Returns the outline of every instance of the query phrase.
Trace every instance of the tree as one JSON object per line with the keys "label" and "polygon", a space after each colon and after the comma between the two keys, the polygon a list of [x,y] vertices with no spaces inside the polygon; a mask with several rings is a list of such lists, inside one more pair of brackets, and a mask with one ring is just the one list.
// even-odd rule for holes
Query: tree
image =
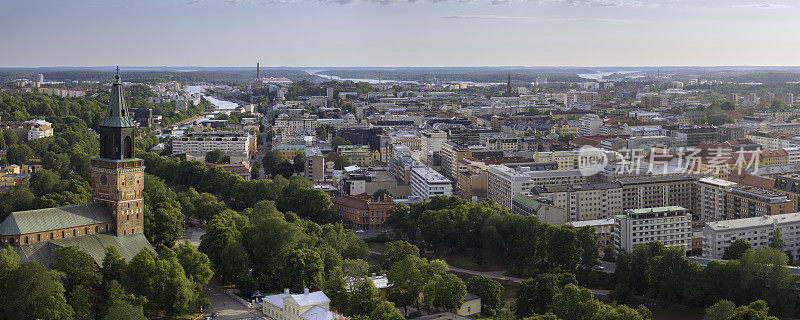
{"label": "tree", "polygon": [[746,251],[750,250],[751,246],[746,240],[740,238],[735,241],[729,246],[725,248],[722,259],[729,260],[734,260],[738,259],[742,257]]}
{"label": "tree", "polygon": [[351,164],[348,158],[344,156],[340,155],[338,155],[334,160],[334,169],[339,170],[341,170],[348,166],[352,165]]}
{"label": "tree", "polygon": [[482,275],[478,275],[469,278],[466,282],[466,286],[467,292],[473,293],[481,298],[481,309],[485,314],[487,310],[501,308],[503,300],[502,295],[504,290],[503,286],[495,280]]}
{"label": "tree", "polygon": [[437,274],[433,276],[429,282],[425,284],[423,289],[425,302],[430,305],[448,310],[453,310],[458,308],[463,304],[466,293],[466,287],[461,279],[454,275],[449,273],[441,275]]}
{"label": "tree", "polygon": [[253,162],[251,169],[251,178],[252,180],[256,180],[260,179],[261,176],[260,171],[261,164],[258,162]]}
{"label": "tree", "polygon": [[115,246],[112,245],[107,247],[102,264],[101,272],[104,282],[116,281],[121,283],[125,283],[127,279],[126,273],[127,265],[126,261]]}
{"label": "tree", "polygon": [[112,300],[109,305],[108,312],[103,318],[103,320],[148,320],[144,315],[142,306],[133,305],[125,301],[121,300]]}
{"label": "tree", "polygon": [[52,270],[60,271],[65,274],[63,281],[65,287],[69,290],[76,286],[81,285],[88,288],[93,288],[100,284],[101,276],[98,272],[96,264],[92,257],[81,248],[76,246],[69,246],[56,249],[53,254],[53,260],[49,266]]}
{"label": "tree", "polygon": [[202,284],[208,283],[213,275],[209,258],[204,253],[197,251],[196,247],[187,241],[186,241],[176,246],[175,251],[179,262],[183,268],[187,278],[195,283]]}
{"label": "tree", "polygon": [[300,292],[303,288],[319,287],[324,282],[323,273],[324,267],[322,259],[316,251],[309,249],[295,249],[288,252],[283,272],[285,281],[288,287]]}
{"label": "tree", "polygon": [[369,319],[372,320],[401,320],[405,319],[401,313],[396,309],[393,303],[386,301],[381,300],[374,309],[371,313]]}
{"label": "tree", "polygon": [[34,151],[28,145],[24,144],[17,145],[12,145],[8,147],[6,156],[11,164],[24,164],[34,155]]}
{"label": "tree", "polygon": [[143,198],[144,198],[144,233],[148,240],[153,244],[157,244],[162,243],[170,247],[183,233],[184,228],[183,223],[184,218],[180,204],[177,200],[176,194],[166,186],[163,180],[149,174],[145,174]]}
{"label": "tree", "polygon": [[516,304],[517,307],[515,311],[518,318],[524,318],[536,314],[542,314],[550,310],[553,297],[560,289],[569,284],[578,284],[574,275],[570,273],[559,273],[561,274],[546,273],[530,279],[523,281],[516,296],[517,297]]}
{"label": "tree", "polygon": [[390,192],[387,190],[382,188],[375,191],[372,196],[373,198],[373,200],[377,201],[382,199],[386,196],[391,196]]}
{"label": "tree", "polygon": [[343,145],[349,145],[353,144],[349,141],[341,137],[333,137],[331,140],[332,149],[335,151],[338,151],[338,146]]}
{"label": "tree", "polygon": [[65,290],[58,280],[59,276],[56,271],[48,271],[40,262],[26,262],[9,274],[8,278],[3,284],[5,293],[14,292],[14,294],[4,294],[0,303],[3,307],[4,317],[11,320],[68,320],[74,318],[74,312],[72,308],[67,302],[64,294]]}
{"label": "tree", "polygon": [[305,156],[304,152],[300,152],[294,156],[292,160],[293,164],[293,169],[295,173],[301,173],[305,171]]}
{"label": "tree", "polygon": [[205,156],[205,162],[212,163],[221,163],[225,155],[222,151],[218,149],[214,149],[214,150],[207,152]]}
{"label": "tree", "polygon": [[61,180],[59,176],[52,171],[45,169],[34,172],[32,175],[29,182],[30,187],[36,196],[42,196],[50,193],[56,190],[58,185]]}
{"label": "tree", "polygon": [[576,137],[572,134],[562,134],[558,136],[558,141],[566,143],[568,143]]}
{"label": "tree", "polygon": [[776,228],[773,232],[770,238],[770,240],[769,247],[778,250],[782,251],[785,247],[786,245],[781,235],[781,230],[780,228]]}
{"label": "tree", "polygon": [[702,320],[721,320],[728,319],[735,313],[736,309],[736,304],[730,301],[726,300],[720,300],[712,306],[706,309],[705,314]]}
{"label": "tree", "polygon": [[383,270],[388,270],[397,262],[404,260],[409,257],[419,257],[419,248],[403,240],[387,242],[381,255],[382,259],[381,266]]}

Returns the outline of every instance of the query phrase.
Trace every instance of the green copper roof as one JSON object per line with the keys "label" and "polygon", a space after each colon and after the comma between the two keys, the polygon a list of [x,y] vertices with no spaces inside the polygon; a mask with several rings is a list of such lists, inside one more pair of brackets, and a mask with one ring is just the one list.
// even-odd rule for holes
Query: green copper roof
{"label": "green copper roof", "polygon": [[115,77],[115,82],[113,83],[109,107],[106,118],[100,121],[99,125],[103,127],[135,127],[135,123],[131,118],[127,107],[125,103],[123,92],[123,87],[119,73],[119,68],[117,68],[117,74]]}
{"label": "green copper roof", "polygon": [[106,248],[111,246],[115,246],[123,257],[128,262],[143,249],[153,250],[152,246],[147,240],[143,234],[136,234],[120,236],[116,236],[112,234],[106,234],[100,233],[53,240],[12,247],[20,256],[22,261],[38,261],[45,265],[49,265],[52,260],[52,256],[55,250],[61,247],[76,246],[81,248],[89,254],[95,261],[100,266],[104,257]]}
{"label": "green copper roof", "polygon": [[33,210],[12,212],[0,225],[0,235],[16,235],[71,228],[107,222],[112,222],[113,218],[106,204],[99,202],[61,207],[48,208]]}

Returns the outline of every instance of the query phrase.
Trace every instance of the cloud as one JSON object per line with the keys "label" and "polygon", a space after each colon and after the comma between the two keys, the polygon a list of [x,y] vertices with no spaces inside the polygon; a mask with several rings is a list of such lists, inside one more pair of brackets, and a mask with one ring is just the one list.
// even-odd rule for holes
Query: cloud
{"label": "cloud", "polygon": [[606,18],[544,18],[525,16],[507,16],[485,15],[450,15],[442,17],[445,19],[466,20],[508,20],[529,21],[552,22],[622,22],[626,20]]}
{"label": "cloud", "polygon": [[500,16],[484,15],[449,15],[451,16],[446,16],[443,18],[448,19],[452,19],[473,20],[500,20],[513,19],[513,17]]}
{"label": "cloud", "polygon": [[560,0],[557,2],[562,2],[568,5],[574,6],[591,7],[641,7],[645,5],[640,1],[634,1],[612,0]]}
{"label": "cloud", "polygon": [[783,4],[763,3],[753,3],[751,4],[743,4],[733,5],[733,7],[738,8],[744,8],[765,9],[775,9],[792,8],[792,6],[787,5]]}
{"label": "cloud", "polygon": [[195,5],[199,4],[203,2],[203,0],[191,0],[186,2],[185,1],[185,5]]}

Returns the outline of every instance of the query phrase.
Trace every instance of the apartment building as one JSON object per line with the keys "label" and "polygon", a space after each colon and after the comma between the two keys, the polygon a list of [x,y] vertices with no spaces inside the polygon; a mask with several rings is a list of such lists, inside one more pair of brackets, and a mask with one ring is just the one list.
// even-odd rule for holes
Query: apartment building
{"label": "apartment building", "polygon": [[324,156],[321,151],[319,147],[307,147],[304,152],[305,154],[305,162],[304,169],[305,177],[311,181],[322,181],[326,179],[325,173],[325,169],[326,161]]}
{"label": "apartment building", "polygon": [[700,220],[705,221],[711,221],[726,220],[725,194],[732,188],[738,186],[738,184],[730,181],[718,179],[711,177],[704,177],[697,180],[697,188],[696,207],[695,214],[698,215]]}
{"label": "apartment building", "polygon": [[373,158],[372,153],[367,145],[338,145],[337,151],[340,155],[348,159],[351,165],[366,166],[372,164]]}
{"label": "apartment building", "polygon": [[578,132],[580,136],[592,136],[600,134],[600,130],[603,125],[603,121],[598,115],[594,114],[587,114],[578,120],[580,124]]}
{"label": "apartment building", "polygon": [[562,225],[568,222],[567,214],[565,209],[560,207],[555,206],[552,202],[547,199],[528,193],[523,194],[516,194],[513,198],[512,213],[527,216],[535,216],[541,222],[547,223],[556,226]]}
{"label": "apartment building", "polygon": [[533,162],[533,159],[516,157],[488,158],[480,160],[468,157],[461,160],[459,164],[459,171],[457,183],[457,194],[466,199],[480,200],[487,199],[488,178],[488,174],[487,170],[489,165],[505,165],[511,168],[518,168],[525,167],[532,171],[548,171],[557,169],[557,164],[552,162]]}
{"label": "apartment building", "polygon": [[316,129],[317,125],[317,118],[312,116],[313,117],[298,117],[290,116],[286,114],[280,114],[274,121],[274,126],[279,128],[283,128],[291,134],[306,133],[314,133]]}
{"label": "apartment building", "polygon": [[670,96],[664,95],[651,95],[647,96],[641,96],[641,102],[640,106],[645,109],[654,108],[668,107],[670,103]]}
{"label": "apartment building", "polygon": [[796,206],[791,212],[800,212],[800,176],[794,175],[783,175],[781,176],[776,176],[774,185],[773,190],[779,193],[785,194],[789,200],[794,201]]}
{"label": "apartment building", "polygon": [[693,208],[693,198],[697,176],[689,174],[666,174],[661,175],[626,176],[610,177],[611,181],[621,182],[623,189],[623,210],[631,209],[661,207],[680,206],[689,209]]}
{"label": "apartment building", "polygon": [[549,151],[555,140],[547,139],[542,136],[522,136],[520,137],[496,137],[487,139],[486,147],[490,150],[498,151],[511,152],[534,151],[540,152],[545,151]]}
{"label": "apartment building", "polygon": [[30,121],[18,122],[0,122],[0,129],[12,129],[15,133],[19,141],[30,141],[41,138],[53,136],[54,131],[51,123],[44,120],[28,120]]}
{"label": "apartment building", "polygon": [[598,244],[602,247],[613,245],[614,241],[614,232],[615,218],[607,218],[605,219],[601,219],[581,221],[577,221],[567,222],[571,225],[576,228],[586,227],[590,227],[594,228],[597,235],[598,240]]}
{"label": "apartment building", "polygon": [[793,260],[800,259],[800,216],[799,212],[769,216],[762,216],[729,220],[712,222],[707,222],[703,229],[703,243],[702,256],[706,258],[722,259],[725,249],[738,239],[742,239],[748,242],[753,250],[768,247],[774,231],[780,229],[782,239],[786,245],[784,251],[791,254]]}
{"label": "apartment building", "polygon": [[337,212],[338,218],[342,220],[344,224],[356,229],[369,230],[383,229],[385,221],[388,216],[387,211],[396,205],[395,201],[389,196],[385,196],[380,199],[374,199],[372,195],[365,193],[355,195],[346,195],[339,197],[335,197],[331,199],[334,207]]}
{"label": "apartment building", "polygon": [[517,170],[504,165],[490,165],[487,170],[488,174],[487,179],[487,196],[505,208],[512,209],[512,200],[514,195],[523,193],[530,192],[533,187],[540,186],[551,186],[577,184],[583,184],[587,182],[587,177],[582,174],[580,170],[531,171],[528,167],[521,167]]}
{"label": "apartment building", "polygon": [[646,244],[652,241],[659,241],[667,247],[682,247],[687,252],[691,250],[692,240],[691,215],[686,208],[675,206],[663,207],[626,210],[624,215],[618,215],[614,217],[614,248],[619,252],[625,251],[630,252],[635,246]]}
{"label": "apartment building", "polygon": [[443,175],[428,167],[416,167],[411,169],[411,191],[412,195],[417,196],[426,201],[435,196],[452,196],[453,194],[452,182]]}
{"label": "apartment building", "polygon": [[602,163],[606,156],[601,152],[582,152],[579,150],[572,150],[568,151],[559,151],[539,152],[535,153],[534,158],[535,162],[556,162],[558,165],[558,170],[571,170],[580,168],[581,164],[592,163]]}
{"label": "apartment building", "polygon": [[784,148],[800,147],[800,140],[793,139],[792,135],[774,132],[765,132],[755,131],[745,135],[746,138],[757,144],[761,145],[764,149],[769,150],[783,149]]}
{"label": "apartment building", "polygon": [[443,145],[447,140],[447,133],[443,131],[439,130],[424,130],[420,132],[420,137],[421,151],[423,162],[427,157],[430,154],[441,151]]}
{"label": "apartment building", "polygon": [[787,195],[782,193],[755,187],[747,186],[734,187],[725,192],[725,220],[736,219],[769,215],[777,215],[793,212],[797,206],[796,202],[789,199]]}
{"label": "apartment building", "polygon": [[620,183],[616,182],[603,182],[597,183],[537,187],[532,188],[530,193],[535,196],[547,199],[555,206],[565,209],[568,221],[578,221],[593,220],[607,218],[622,214],[622,187]]}
{"label": "apartment building", "polygon": [[245,132],[238,133],[234,132],[197,132],[186,134],[173,140],[172,145],[172,155],[186,154],[189,155],[203,155],[206,153],[217,149],[229,155],[238,153],[243,154],[245,158],[249,158],[249,156],[254,149],[255,139]]}

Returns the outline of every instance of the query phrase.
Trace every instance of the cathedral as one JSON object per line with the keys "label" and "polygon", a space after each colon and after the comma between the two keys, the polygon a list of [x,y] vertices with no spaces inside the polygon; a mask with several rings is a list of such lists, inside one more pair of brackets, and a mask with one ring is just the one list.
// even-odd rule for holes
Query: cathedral
{"label": "cathedral", "polygon": [[135,124],[131,117],[123,96],[123,88],[118,70],[112,88],[110,102],[106,116],[99,124],[100,156],[91,160],[92,203],[52,208],[12,212],[0,225],[0,243],[5,246],[10,246],[19,254],[23,261],[35,260],[47,265],[51,261],[53,252],[59,247],[76,246],[83,248],[100,265],[107,247],[114,245],[128,261],[144,248],[153,249],[143,234],[144,208],[143,197],[144,175],[144,161],[134,156]]}

